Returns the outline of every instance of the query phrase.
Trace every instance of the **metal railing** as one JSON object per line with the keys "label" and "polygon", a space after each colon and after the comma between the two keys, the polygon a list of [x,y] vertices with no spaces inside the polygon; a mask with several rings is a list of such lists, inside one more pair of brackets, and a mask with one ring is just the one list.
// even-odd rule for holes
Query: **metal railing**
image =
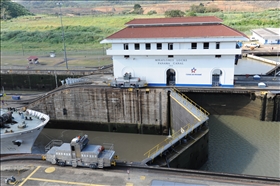
{"label": "metal railing", "polygon": [[179,130],[166,139],[155,146],[144,154],[145,157],[146,155],[148,159],[149,158],[155,154],[160,151],[160,153],[161,155],[164,150],[164,147],[168,145],[169,143],[170,147],[172,145],[179,140],[179,136],[184,133],[187,135],[187,131],[189,131],[189,129],[192,129],[193,132],[194,128],[194,125],[188,124],[187,125],[183,127]]}
{"label": "metal railing", "polygon": [[205,114],[205,115],[209,116],[210,114],[210,113],[196,103],[188,97],[182,93],[177,89],[175,88],[173,88],[171,89],[183,98],[185,99],[193,105],[199,110]]}
{"label": "metal railing", "polygon": [[108,153],[105,153],[103,158],[107,158],[110,159],[113,154],[112,150],[113,152],[114,150],[114,144],[110,143],[103,143],[103,146],[105,150],[110,151],[111,151],[111,153],[107,152]]}
{"label": "metal railing", "polygon": [[64,143],[63,142],[62,140],[51,140],[45,147],[45,152],[49,151],[52,147],[56,146],[60,146]]}

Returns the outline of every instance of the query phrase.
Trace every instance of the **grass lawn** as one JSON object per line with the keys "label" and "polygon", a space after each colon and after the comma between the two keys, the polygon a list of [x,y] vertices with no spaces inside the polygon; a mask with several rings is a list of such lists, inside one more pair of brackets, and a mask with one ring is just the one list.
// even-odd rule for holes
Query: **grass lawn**
{"label": "grass lawn", "polygon": [[[64,68],[65,66],[64,60],[63,43],[61,37],[61,26],[60,17],[45,15],[36,15],[36,17],[40,16],[42,18],[37,20],[32,16],[27,16],[5,21],[1,20],[1,35],[6,32],[6,40],[1,38],[1,67],[14,66],[25,68],[28,64],[27,58],[32,55],[35,55],[39,57],[40,67],[45,68],[49,67]],[[76,16],[72,17],[64,16],[62,18],[64,27],[70,35],[70,32],[74,33],[73,40],[70,36],[66,42],[66,49],[69,68],[77,66],[86,67],[100,66],[112,64],[111,56],[106,56],[106,49],[111,47],[107,44],[100,44],[100,41],[110,35],[125,27],[125,23],[135,18],[145,18],[164,17],[164,15],[136,15],[130,14],[128,15],[118,15],[110,16],[106,15],[98,16]],[[197,14],[200,16],[214,15],[220,17],[224,20],[224,24],[228,25],[250,36],[250,29],[262,27],[273,27],[273,26],[277,20],[274,15],[276,14],[277,10],[270,11],[241,13],[235,12],[224,12],[201,14]],[[55,31],[56,42],[52,42],[47,36],[45,40],[39,41],[44,32],[49,32],[51,31]],[[12,36],[13,32],[11,31],[19,31],[20,33],[17,38]],[[49,57],[51,51],[56,52],[56,57],[54,58]],[[80,38],[85,39],[85,42],[81,42]],[[94,40],[88,40],[88,37],[94,38]],[[87,29],[90,27],[95,27],[91,30]],[[85,33],[89,35],[80,36]],[[37,39],[33,39],[36,37],[31,34],[35,34]],[[23,38],[26,40],[21,40]]]}
{"label": "grass lawn", "polygon": [[[30,56],[10,56],[4,55],[6,56],[1,56],[1,68],[4,69],[8,69],[12,67],[15,68],[21,68],[19,69],[26,68],[28,66],[33,69],[65,69],[66,65],[64,61],[64,55],[59,55],[55,57],[43,56],[39,56],[38,54],[38,58],[39,64],[30,64],[28,60],[26,59]],[[100,56],[96,55],[94,56],[68,55],[67,57],[68,65],[69,69],[75,70],[77,67],[82,68],[93,67],[97,67],[112,64],[112,60],[110,56]]]}

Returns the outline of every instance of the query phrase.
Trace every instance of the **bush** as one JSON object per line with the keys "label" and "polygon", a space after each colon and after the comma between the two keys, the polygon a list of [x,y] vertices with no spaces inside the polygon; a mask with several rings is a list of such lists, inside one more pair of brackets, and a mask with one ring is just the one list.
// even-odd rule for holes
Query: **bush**
{"label": "bush", "polygon": [[195,12],[196,13],[205,13],[206,8],[204,6],[201,2],[199,5],[191,5],[191,11]]}
{"label": "bush", "polygon": [[12,31],[10,32],[3,32],[3,36],[1,33],[1,40],[5,41],[14,39],[18,36],[17,35],[21,33],[23,31]]}
{"label": "bush", "polygon": [[215,5],[210,5],[212,6],[207,6],[205,10],[205,12],[210,12],[215,13],[213,12],[218,12],[221,10]]}
{"label": "bush", "polygon": [[147,15],[151,15],[156,14],[158,13],[154,10],[152,10],[148,12]]}
{"label": "bush", "polygon": [[189,12],[187,12],[187,16],[197,16],[195,12],[191,11]]}
{"label": "bush", "polygon": [[166,16],[164,17],[184,17],[185,13],[183,11],[179,10],[169,10],[171,11],[166,11],[164,15]]}

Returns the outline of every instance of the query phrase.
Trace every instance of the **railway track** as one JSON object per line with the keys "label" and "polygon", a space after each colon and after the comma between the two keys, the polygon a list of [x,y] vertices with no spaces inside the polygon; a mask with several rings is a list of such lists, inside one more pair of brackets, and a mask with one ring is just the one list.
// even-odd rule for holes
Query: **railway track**
{"label": "railway track", "polygon": [[[184,169],[170,168],[156,166],[138,165],[134,165],[122,163],[117,162],[116,166],[104,169],[117,172],[123,172],[127,170],[142,171],[144,170],[159,174],[165,174],[171,177],[172,175],[186,177],[184,176],[192,177],[197,179],[201,178],[224,182],[225,181],[231,182],[248,183],[255,185],[255,184],[274,185],[280,185],[280,178],[276,177],[271,177],[251,175],[239,174],[222,173],[197,170]],[[25,154],[23,155],[7,155],[1,157],[0,162],[15,161],[24,160],[22,161],[34,160],[38,160],[38,163],[46,162],[42,160],[43,154]],[[73,168],[70,165],[69,168]],[[87,169],[86,167],[81,169]]]}
{"label": "railway track", "polygon": [[[20,105],[27,105],[48,96],[49,95],[59,91],[65,90],[71,88],[86,88],[90,87],[101,88],[108,88],[108,89],[112,88],[107,85],[93,85],[89,82],[84,83],[84,82],[80,83],[69,85],[64,85],[45,93],[36,95],[32,94],[25,94],[25,96],[31,95],[35,97],[33,98],[21,100],[6,100],[6,102],[11,103],[16,103]],[[220,93],[242,93],[240,94],[246,93],[250,93],[258,91],[265,91],[265,89],[256,87],[237,87],[231,88],[207,87],[203,88],[199,87],[200,88],[192,87],[178,87],[176,86],[177,89],[182,92],[191,92]],[[165,86],[151,87],[147,86],[147,87],[141,89],[152,89],[161,88],[165,89],[174,88],[173,86]],[[279,87],[270,87],[269,91],[279,91]],[[120,89],[118,88],[113,88],[116,89]]]}

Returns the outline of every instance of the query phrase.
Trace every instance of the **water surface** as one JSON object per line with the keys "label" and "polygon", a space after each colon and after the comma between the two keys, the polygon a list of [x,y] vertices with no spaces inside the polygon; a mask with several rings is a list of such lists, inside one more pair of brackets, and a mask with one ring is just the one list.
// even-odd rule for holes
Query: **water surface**
{"label": "water surface", "polygon": [[[254,175],[276,177],[280,177],[280,122],[266,122],[239,116],[211,115],[209,122],[209,159],[201,169],[206,171]],[[33,153],[44,153],[43,149],[48,142],[52,139],[60,139],[68,143],[74,136],[79,135],[88,134],[90,138],[90,143],[96,144],[106,142],[115,144],[115,149],[123,160],[127,160],[136,161],[143,158],[143,154],[153,146],[166,138],[166,136],[146,135],[134,134],[101,132],[74,130],[51,129],[45,128],[38,137],[33,148]]]}
{"label": "water surface", "polygon": [[[269,71],[275,67],[275,65],[273,65],[259,61],[244,57],[243,58],[239,60],[237,65],[235,65],[234,74],[237,75],[253,74],[257,74],[262,75],[260,74],[265,74]],[[265,58],[269,59],[274,60],[274,58],[268,58],[265,56],[261,56],[264,58]]]}
{"label": "water surface", "polygon": [[209,124],[209,161],[203,166],[202,170],[217,172],[254,175],[276,177],[280,177],[280,122],[267,122],[251,119],[246,117],[236,116],[215,115],[210,117]]}

